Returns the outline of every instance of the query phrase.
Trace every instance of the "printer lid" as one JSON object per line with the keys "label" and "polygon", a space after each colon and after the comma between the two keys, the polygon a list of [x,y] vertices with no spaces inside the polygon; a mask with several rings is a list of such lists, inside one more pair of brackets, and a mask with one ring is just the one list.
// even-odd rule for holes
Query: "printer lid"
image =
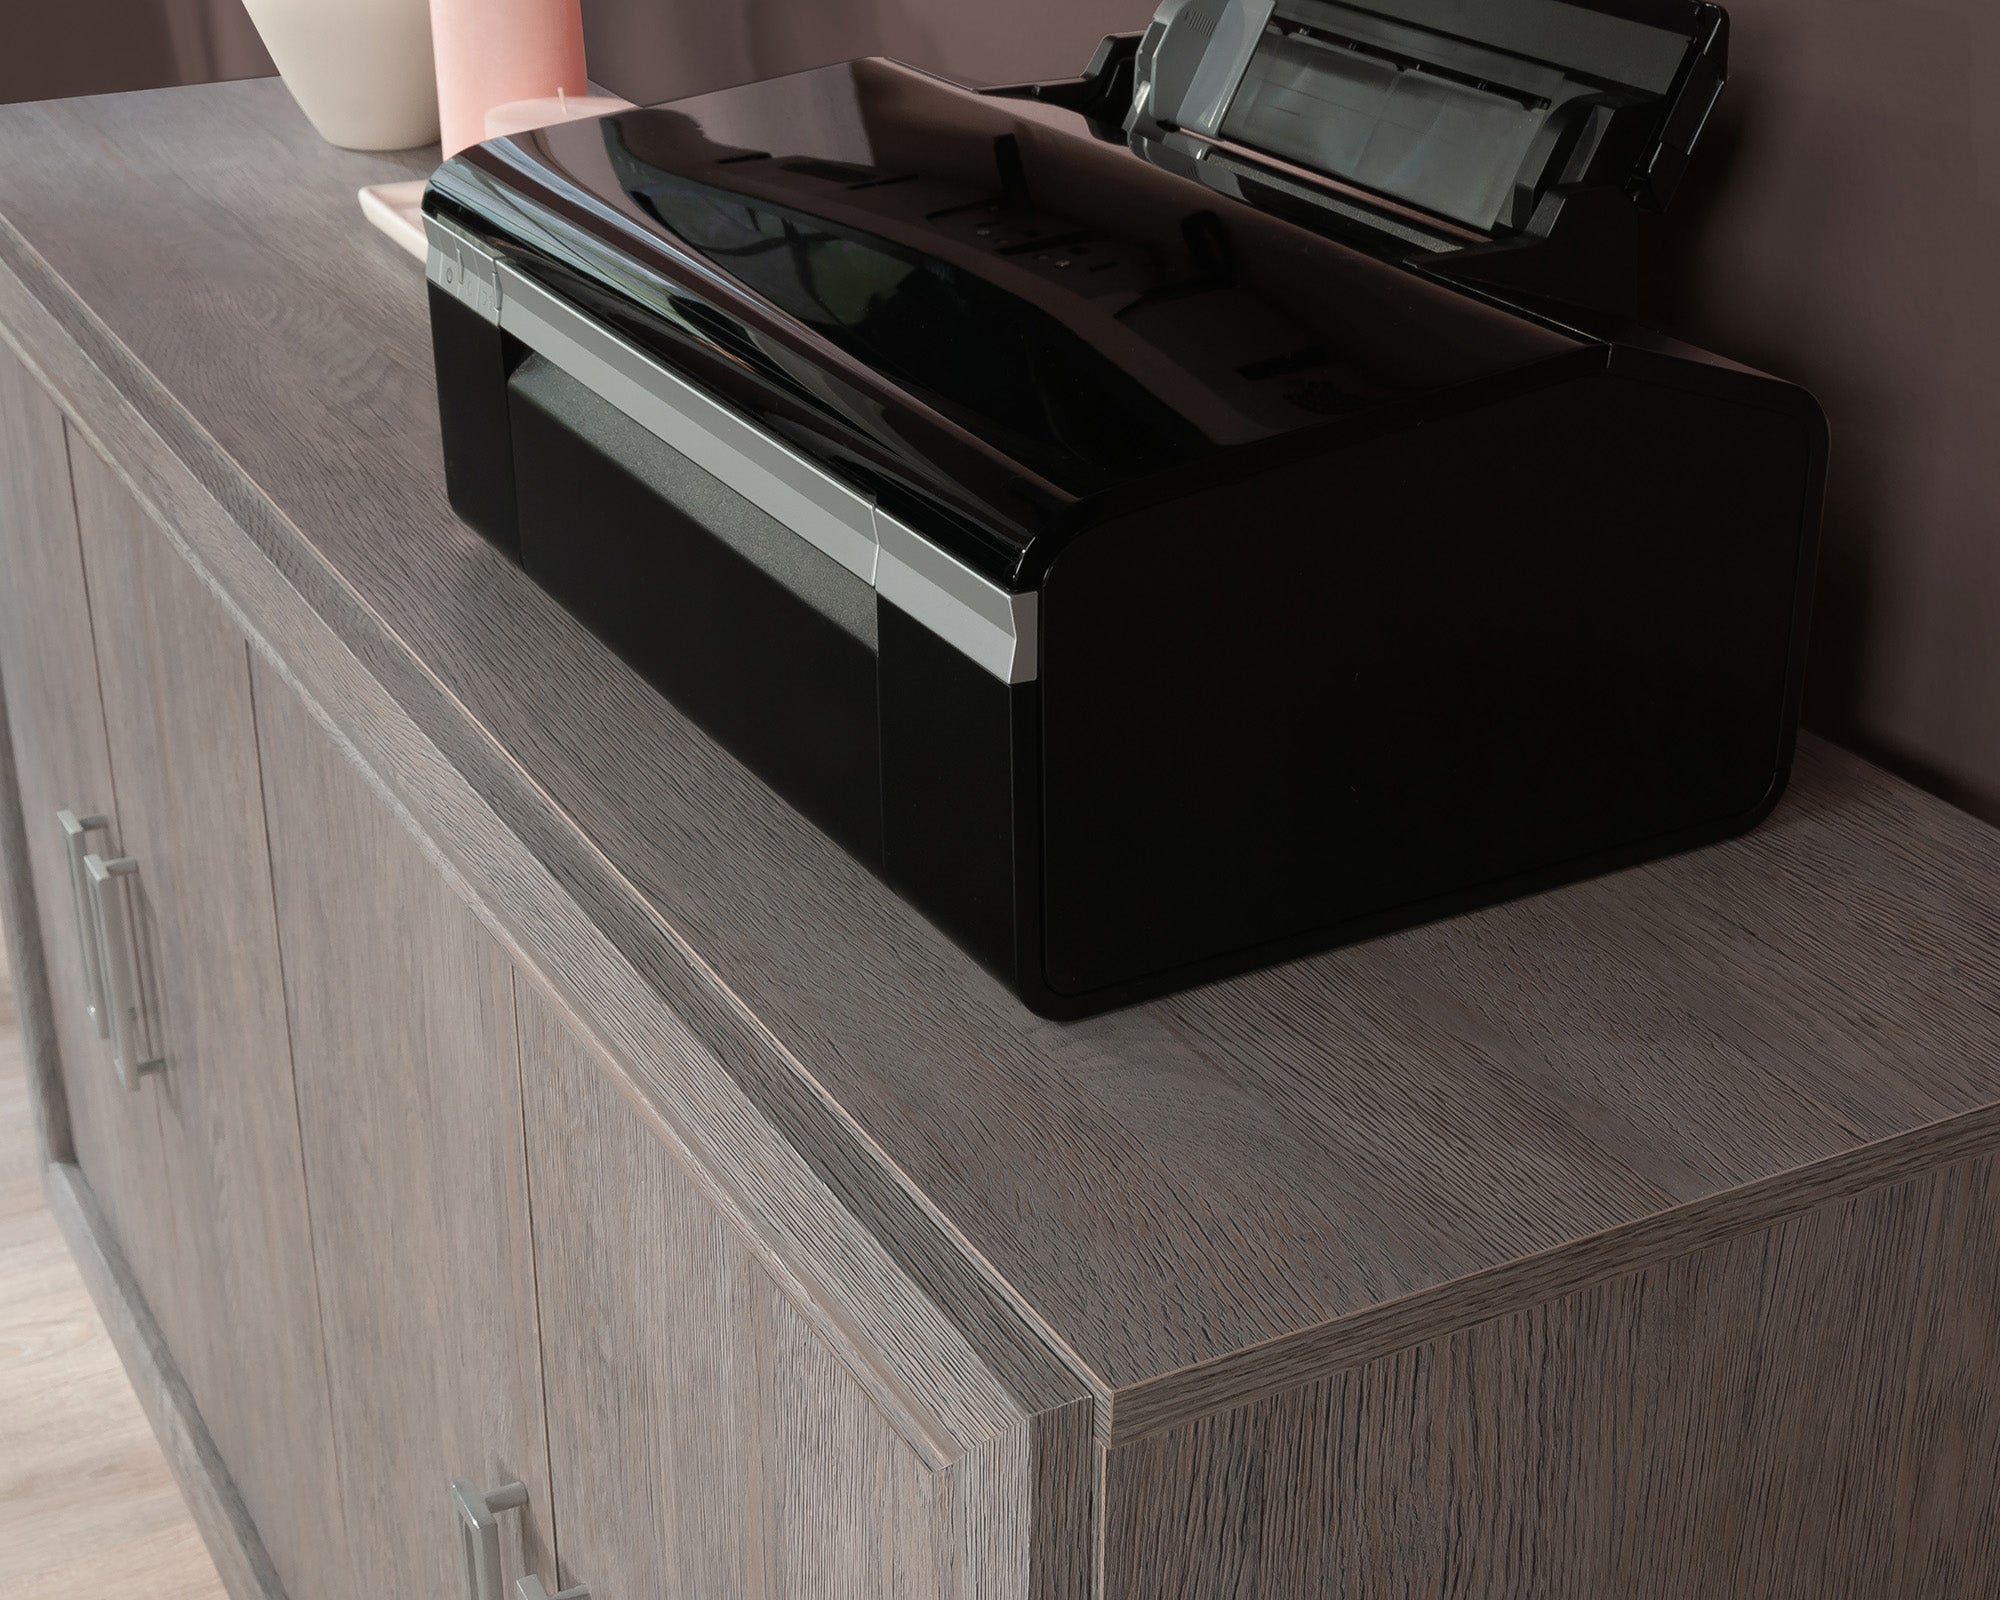
{"label": "printer lid", "polygon": [[1427,279],[1399,264],[1168,171],[1133,149],[1122,130],[1061,107],[979,93],[883,59],[866,59],[476,145],[437,170],[425,207],[476,235],[524,274],[1004,586],[1033,586],[1035,561],[1082,520],[1228,473],[1231,453],[1289,446],[1496,376],[1577,355],[1589,341]]}
{"label": "printer lid", "polygon": [[1652,209],[1664,206],[1724,82],[1727,20],[1720,7],[1697,0],[1164,0],[1138,47],[1129,133],[1141,141],[1181,134],[1230,142],[1492,234],[1528,228],[1543,197],[1558,185],[1613,184]]}

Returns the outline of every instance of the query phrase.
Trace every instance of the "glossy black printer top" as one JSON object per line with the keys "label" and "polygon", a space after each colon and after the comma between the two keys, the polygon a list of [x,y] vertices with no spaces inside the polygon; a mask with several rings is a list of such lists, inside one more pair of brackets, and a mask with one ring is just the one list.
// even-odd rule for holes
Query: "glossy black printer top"
{"label": "glossy black printer top", "polygon": [[1044,1014],[1063,1018],[1722,836],[1755,823],[1783,788],[1796,718],[1825,448],[1824,418],[1803,391],[1633,327],[1639,209],[1668,203],[1726,76],[1727,16],[1705,0],[1162,0],[1145,33],[1106,39],[1078,79],[975,91],[869,59],[479,146],[446,162],[426,195],[429,280],[448,486],[460,512],[695,719]]}
{"label": "glossy black printer top", "polygon": [[895,510],[998,584],[1028,588],[1067,530],[1253,466],[1263,449],[1578,351],[1585,341],[1424,277],[1354,239],[1261,208],[1154,164],[1118,129],[1052,103],[974,92],[885,60],[871,58],[477,146],[440,168],[429,204],[497,245],[513,263]]}

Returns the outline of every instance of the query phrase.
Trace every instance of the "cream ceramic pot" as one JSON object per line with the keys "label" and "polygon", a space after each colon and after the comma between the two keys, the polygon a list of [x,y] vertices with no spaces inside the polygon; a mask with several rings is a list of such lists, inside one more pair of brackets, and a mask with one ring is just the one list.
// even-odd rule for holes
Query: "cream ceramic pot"
{"label": "cream ceramic pot", "polygon": [[285,83],[318,133],[334,145],[357,150],[395,150],[430,144],[438,139],[439,123],[428,0],[244,0],[247,9]]}

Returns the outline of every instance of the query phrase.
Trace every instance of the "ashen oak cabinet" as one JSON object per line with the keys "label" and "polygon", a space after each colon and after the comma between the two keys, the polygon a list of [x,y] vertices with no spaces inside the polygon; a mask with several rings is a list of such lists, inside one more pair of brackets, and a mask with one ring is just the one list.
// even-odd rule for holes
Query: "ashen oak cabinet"
{"label": "ashen oak cabinet", "polygon": [[[777,1271],[665,1127],[616,1089],[614,1068],[514,966],[436,861],[274,666],[257,659],[214,597],[106,467],[10,367],[5,418],[37,515],[10,520],[11,594],[27,616],[64,601],[12,680],[28,708],[57,703],[50,676],[67,670],[83,756],[108,748],[117,805],[90,827],[129,855],[85,854],[83,938],[48,952],[67,992],[101,980],[118,1014],[99,1039],[84,1006],[62,1069],[86,1128],[111,1118],[129,1148],[83,1153],[84,1177],[121,1201],[107,1212],[124,1255],[285,1590],[295,1600],[448,1594],[470,1583],[481,1600],[588,1582],[596,1593],[923,1600],[1020,1590],[1026,1540],[981,1538],[982,1507],[954,1444],[836,1322]],[[20,724],[24,765],[59,771],[35,744],[37,715]]]}
{"label": "ashen oak cabinet", "polygon": [[325,1334],[343,1500],[353,1544],[357,1595],[446,1595],[460,1582],[461,1542],[448,1535],[446,1485],[460,1478],[478,1495],[517,1481],[527,1495],[501,1540],[507,1580],[551,1572],[548,1473],[512,973],[508,960],[400,824],[272,670],[256,672],[264,779]]}
{"label": "ashen oak cabinet", "polygon": [[149,1299],[162,1297],[173,1217],[165,1202],[156,1101],[123,1091],[112,1071],[84,859],[87,849],[118,857],[119,839],[82,553],[76,525],[66,424],[56,405],[13,359],[0,356],[0,671],[6,692],[26,861],[15,866],[31,882],[49,1001],[50,1050],[64,1065],[58,1100],[76,1156]]}
{"label": "ashen oak cabinet", "polygon": [[804,1600],[928,1600],[1023,1591],[1018,1553],[977,1538],[1000,1529],[991,1507],[959,1499],[951,1448],[907,1402],[870,1389],[865,1366],[784,1290],[660,1137],[617,1092],[603,1065],[535,990],[522,990],[521,1019],[556,1517],[567,1572],[590,1580],[599,1595],[784,1596]]}
{"label": "ashen oak cabinet", "polygon": [[457,1579],[462,1552],[439,1535],[447,1480],[480,1494],[514,1483],[525,1492],[499,1546],[509,1600],[518,1574],[590,1584],[593,1594],[928,1600],[982,1592],[979,1553],[961,1562],[960,1517],[948,1448],[908,1404],[871,1390],[867,1361],[784,1288],[674,1150],[671,1135],[616,1090],[613,1071],[538,989],[524,981],[402,826],[274,673],[258,669],[258,717],[341,1476],[361,1593],[443,1594]]}
{"label": "ashen oak cabinet", "polygon": [[2000,834],[1810,738],[1785,805],[1745,839],[1066,1027],[1042,1022],[731,760],[447,510],[420,278],[351,217],[355,185],[420,175],[424,156],[362,157],[319,142],[275,82],[0,110],[0,905],[16,945],[53,1201],[237,1600],[526,1600],[586,1586],[595,1600],[1316,1600],[1328,1594],[1596,1600],[1607,1594],[1984,1600],[2000,1567],[2000,1327],[1991,1314],[2000,1212],[2000,993]]}
{"label": "ashen oak cabinet", "polygon": [[114,1077],[157,1108],[164,1208],[173,1221],[153,1308],[203,1416],[294,1600],[340,1600],[348,1541],[327,1491],[333,1464],[306,1193],[261,797],[247,645],[210,594],[96,455],[79,447],[70,456],[113,775],[115,816],[130,873],[90,876],[108,1006],[125,1011],[111,1025]]}
{"label": "ashen oak cabinet", "polygon": [[[16,484],[64,483],[9,525],[10,668],[19,660],[29,727],[62,722],[72,813],[85,828],[71,894],[52,884],[47,905],[76,914],[76,937],[58,942],[45,965],[61,975],[58,1018],[68,1017],[62,1079],[90,1140],[80,1150],[93,1186],[116,1198],[107,1209],[201,1414],[294,1600],[339,1600],[344,1543],[337,1509],[324,1503],[332,1464],[311,1249],[260,797],[247,648],[216,602],[92,452],[47,426],[42,402],[9,360],[4,386],[10,454],[25,463]],[[62,693],[40,704],[31,690],[38,671]],[[45,814],[44,841],[61,832],[58,817]],[[103,1028],[73,1026],[95,1009]]]}

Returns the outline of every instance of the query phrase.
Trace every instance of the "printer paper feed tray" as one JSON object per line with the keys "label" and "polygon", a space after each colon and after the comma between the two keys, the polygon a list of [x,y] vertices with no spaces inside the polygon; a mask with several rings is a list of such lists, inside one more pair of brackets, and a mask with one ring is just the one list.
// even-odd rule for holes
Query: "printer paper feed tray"
{"label": "printer paper feed tray", "polygon": [[1488,233],[1512,233],[1529,227],[1546,192],[1583,181],[1620,187],[1651,205],[1663,204],[1722,84],[1726,20],[1718,7],[1693,0],[1245,0],[1166,0],[1137,50],[1137,87],[1128,129],[1153,140],[1174,133],[1229,140]]}

